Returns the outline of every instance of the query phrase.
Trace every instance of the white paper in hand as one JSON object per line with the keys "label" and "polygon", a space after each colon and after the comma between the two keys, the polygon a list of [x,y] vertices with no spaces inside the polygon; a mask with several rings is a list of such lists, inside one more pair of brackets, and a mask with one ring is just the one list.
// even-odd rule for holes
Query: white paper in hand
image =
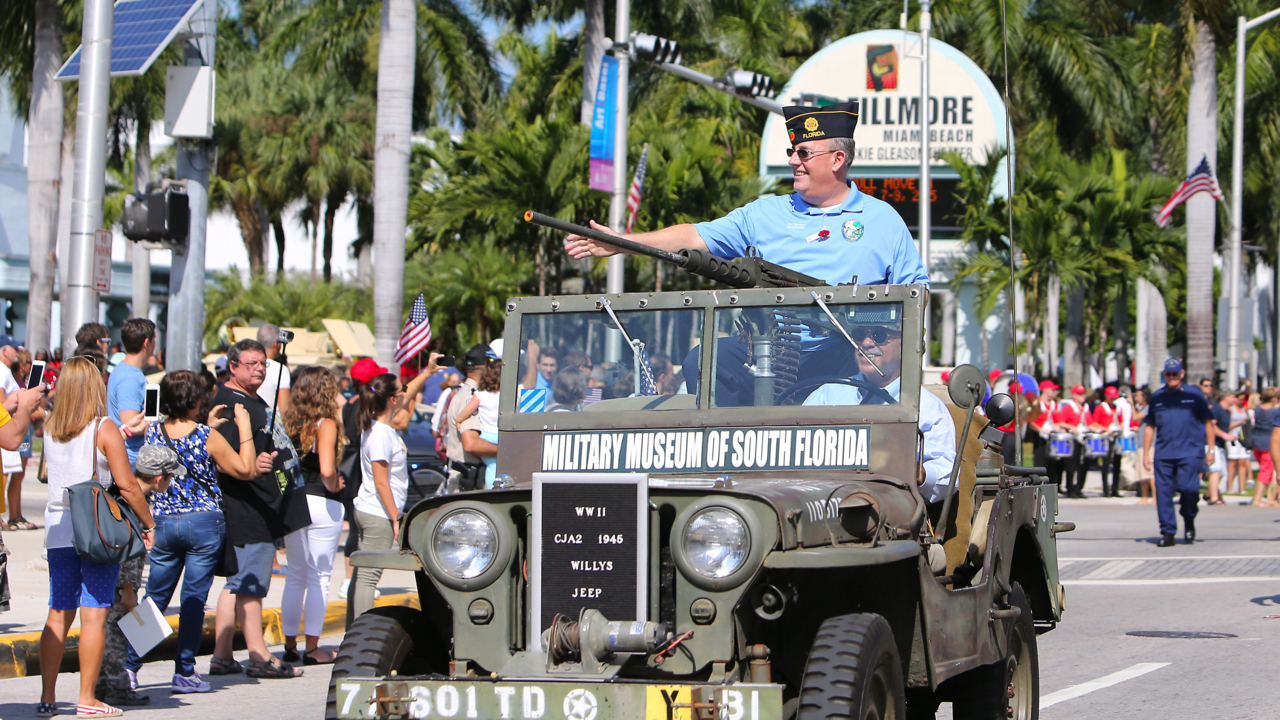
{"label": "white paper in hand", "polygon": [[118,625],[132,647],[139,656],[144,656],[157,645],[172,634],[173,630],[163,614],[149,597],[144,597],[137,604],[133,610],[119,620]]}

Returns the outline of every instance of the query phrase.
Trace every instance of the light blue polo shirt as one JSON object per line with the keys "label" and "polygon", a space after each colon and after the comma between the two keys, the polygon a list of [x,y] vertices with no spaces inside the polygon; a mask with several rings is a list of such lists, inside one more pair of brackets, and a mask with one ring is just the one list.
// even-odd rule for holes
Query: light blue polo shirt
{"label": "light blue polo shirt", "polygon": [[832,285],[851,282],[855,274],[860,284],[929,284],[921,258],[903,220],[889,204],[861,193],[854,185],[843,204],[827,208],[816,208],[805,202],[798,193],[761,198],[733,211],[724,217],[694,225],[713,255],[728,259],[745,256],[748,244],[754,246],[765,260],[823,280]]}

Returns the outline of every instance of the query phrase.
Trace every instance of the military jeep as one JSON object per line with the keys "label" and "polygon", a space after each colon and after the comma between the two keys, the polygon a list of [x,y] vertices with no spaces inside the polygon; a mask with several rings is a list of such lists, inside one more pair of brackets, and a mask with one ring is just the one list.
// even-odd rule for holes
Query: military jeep
{"label": "military jeep", "polygon": [[[1060,621],[1065,597],[1058,579],[1055,534],[1073,526],[1055,522],[1058,496],[1041,469],[1005,466],[1000,453],[1011,400],[998,394],[977,414],[985,383],[976,367],[957,368],[947,386],[922,386],[924,286],[855,285],[519,298],[507,302],[498,466],[500,488],[424,499],[406,513],[397,550],[353,554],[353,565],[414,571],[420,607],[379,607],[356,618],[342,642],[328,694],[328,718],[407,718],[754,720],[789,718],[932,718],[940,702],[951,702],[955,718],[1036,718],[1038,711],[1037,636]],[[925,392],[940,398],[955,425],[956,469],[931,466],[919,419]],[[528,341],[560,350],[560,369],[548,387],[527,387]],[[565,367],[567,351],[585,352],[597,372]]]}

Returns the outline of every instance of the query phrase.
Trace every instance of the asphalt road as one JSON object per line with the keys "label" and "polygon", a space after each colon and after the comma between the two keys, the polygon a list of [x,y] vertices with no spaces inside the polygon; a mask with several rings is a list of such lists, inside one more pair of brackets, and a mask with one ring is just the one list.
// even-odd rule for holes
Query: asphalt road
{"label": "asphalt road", "polygon": [[[1201,509],[1198,543],[1158,549],[1154,506],[1136,506],[1133,500],[1092,500],[1061,502],[1059,519],[1078,523],[1076,532],[1059,536],[1062,572],[1067,588],[1067,613],[1059,627],[1039,638],[1043,719],[1108,718],[1167,720],[1193,717],[1199,720],[1280,719],[1276,655],[1280,639],[1280,616],[1280,509],[1232,504]],[[140,677],[155,705],[128,711],[128,717],[194,720],[253,717],[287,720],[322,717],[328,667],[310,667],[305,678],[290,680],[212,679],[216,693],[171,697],[166,689],[173,665],[163,662],[146,665]],[[0,680],[0,719],[34,718],[39,678]],[[1125,634],[1132,631],[1223,633],[1235,636],[1197,639],[1136,637]],[[79,676],[67,674],[59,679],[60,698],[74,700]],[[207,669],[207,658],[199,659],[198,669]],[[945,706],[938,717],[950,717]]]}

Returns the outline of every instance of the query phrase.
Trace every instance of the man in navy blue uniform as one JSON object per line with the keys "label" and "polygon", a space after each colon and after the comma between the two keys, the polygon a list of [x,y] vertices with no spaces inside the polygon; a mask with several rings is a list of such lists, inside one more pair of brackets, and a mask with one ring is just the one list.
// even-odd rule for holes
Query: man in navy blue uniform
{"label": "man in navy blue uniform", "polygon": [[[1145,420],[1143,447],[1145,469],[1154,472],[1161,539],[1159,547],[1174,547],[1177,526],[1173,503],[1174,490],[1180,493],[1180,513],[1184,519],[1184,537],[1187,543],[1194,542],[1196,535],[1194,519],[1198,511],[1200,476],[1204,463],[1212,464],[1214,459],[1215,422],[1206,399],[1200,390],[1183,384],[1185,373],[1181,360],[1170,357],[1163,368],[1164,386],[1152,394]],[[1155,443],[1153,460],[1153,435]]]}
{"label": "man in navy blue uniform", "polygon": [[[930,283],[913,239],[902,219],[889,204],[860,192],[847,178],[855,147],[853,136],[859,115],[856,101],[820,107],[790,106],[783,108],[792,148],[787,149],[795,194],[761,197],[719,219],[695,224],[679,224],[650,232],[628,235],[629,239],[676,253],[683,248],[705,251],[726,259],[746,256],[748,246],[755,247],[763,259],[833,284],[848,283],[856,276],[861,285]],[[577,235],[566,237],[565,250],[575,258],[612,256],[620,251]],[[592,228],[610,234],[610,228],[591,222]]]}

